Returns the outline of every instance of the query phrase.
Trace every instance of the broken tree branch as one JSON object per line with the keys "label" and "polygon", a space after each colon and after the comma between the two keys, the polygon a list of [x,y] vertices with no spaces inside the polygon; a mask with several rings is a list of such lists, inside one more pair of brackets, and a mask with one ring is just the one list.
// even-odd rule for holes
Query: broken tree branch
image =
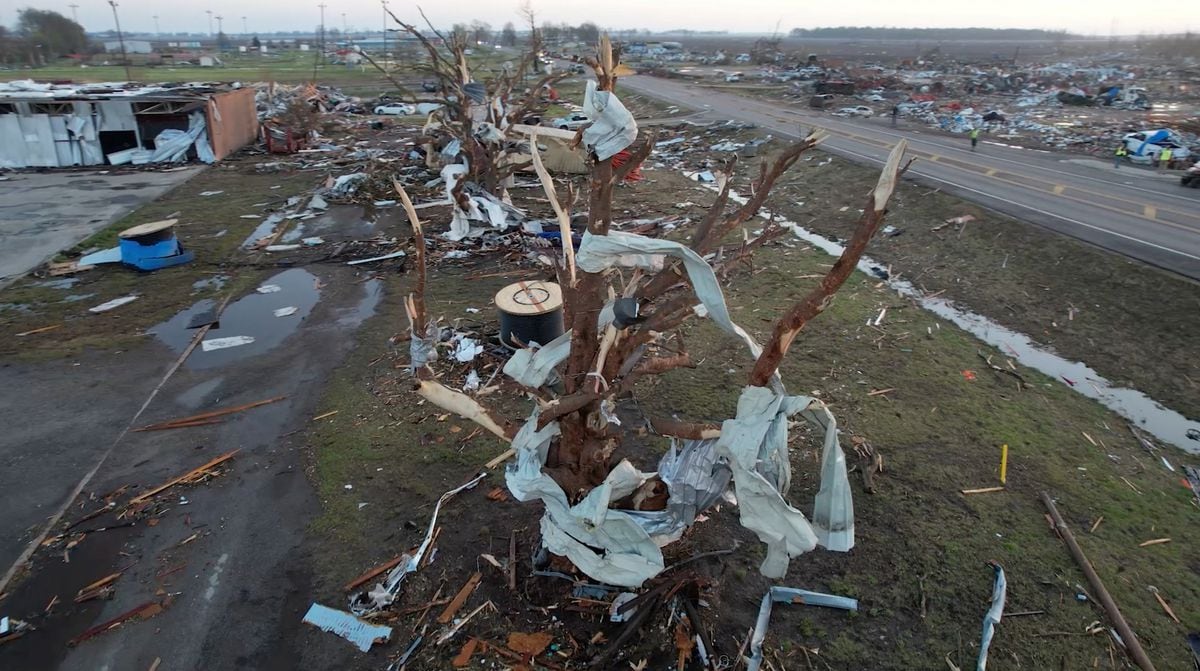
{"label": "broken tree branch", "polygon": [[808,322],[827,308],[835,294],[852,274],[871,239],[882,225],[886,215],[886,206],[895,187],[907,141],[901,140],[893,149],[853,235],[836,262],[817,287],[776,322],[771,338],[756,362],[748,383],[754,386],[766,386],[776,374],[779,366],[795,338]]}

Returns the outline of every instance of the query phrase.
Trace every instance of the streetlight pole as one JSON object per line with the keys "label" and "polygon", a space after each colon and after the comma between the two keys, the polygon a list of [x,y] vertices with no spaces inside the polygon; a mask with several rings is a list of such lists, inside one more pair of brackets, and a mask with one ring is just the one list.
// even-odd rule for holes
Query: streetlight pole
{"label": "streetlight pole", "polygon": [[77,10],[80,5],[74,4],[70,4],[69,7],[72,10],[73,20],[78,25],[78,21]]}
{"label": "streetlight pole", "polygon": [[223,45],[221,39],[224,35],[223,30],[223,17],[219,15],[215,17],[217,21],[218,25],[218,49],[223,51]]}
{"label": "streetlight pole", "polygon": [[388,12],[387,8],[388,2],[387,0],[381,0],[383,11],[383,24],[382,28],[383,52],[384,69],[386,70],[387,66],[387,24]]}
{"label": "streetlight pole", "polygon": [[247,17],[242,15],[243,29],[243,37],[245,37],[249,34],[247,22]]}
{"label": "streetlight pole", "polygon": [[123,64],[125,69],[126,77],[127,82],[132,80],[129,63],[126,52],[125,44],[123,38],[123,34],[120,25],[117,9],[118,3],[114,0],[108,0],[108,4],[112,7],[113,14],[121,50]]}
{"label": "streetlight pole", "polygon": [[161,32],[159,26],[159,16],[154,14],[153,18],[155,25],[155,30],[156,36],[161,36]]}
{"label": "streetlight pole", "polygon": [[319,47],[321,51],[320,54],[320,59],[323,64],[326,51],[325,46],[325,20],[324,15],[327,5],[321,2],[318,6],[320,10],[320,36]]}
{"label": "streetlight pole", "polygon": [[212,10],[205,10],[208,17],[208,24],[210,37],[214,35],[212,22],[213,18],[213,14]]}

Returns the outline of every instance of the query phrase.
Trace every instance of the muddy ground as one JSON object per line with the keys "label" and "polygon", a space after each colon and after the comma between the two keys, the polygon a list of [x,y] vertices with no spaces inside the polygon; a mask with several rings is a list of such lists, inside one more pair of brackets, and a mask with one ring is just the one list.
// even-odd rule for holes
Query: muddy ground
{"label": "muddy ground", "polygon": [[[201,300],[242,299],[258,313],[272,307],[253,288],[273,281],[300,296],[322,294],[298,329],[269,350],[237,360],[199,360],[183,369],[144,418],[147,422],[284,394],[290,398],[215,425],[136,435],[118,451],[66,517],[74,521],[120,485],[152,486],[227,450],[243,448],[222,476],[163,496],[136,526],[88,534],[65,563],[62,541],[37,553],[32,569],[0,602],[2,612],[33,621],[39,630],[0,648],[0,666],[22,668],[146,668],[159,656],[166,668],[383,668],[425,632],[409,669],[444,669],[469,636],[504,644],[511,632],[549,631],[555,647],[539,663],[578,668],[618,635],[597,604],[571,601],[568,581],[531,574],[540,506],[487,496],[504,482],[500,468],[444,506],[434,560],[411,577],[398,604],[404,610],[453,595],[475,570],[484,578],[459,615],[492,601],[448,643],[434,646],[440,609],[394,616],[392,641],[363,654],[336,636],[299,623],[310,602],[346,608],[346,581],[420,543],[438,495],[475,476],[505,445],[411,393],[401,297],[412,287],[400,263],[354,271],[319,249],[285,258],[237,250],[259,221],[240,216],[269,209],[346,168],[259,174],[250,155],[208,171],[129,218],[131,224],[183,210],[182,239],[203,261],[150,275],[100,268],[65,289],[26,279],[0,294],[4,302],[24,306],[0,312],[0,356],[50,428],[63,425],[84,384],[103,385],[115,366],[138,361],[108,384],[122,399],[95,393],[95,407],[126,418],[131,390],[152,388],[181,341],[147,333],[177,333],[178,314]],[[1129,668],[1122,652],[1104,630],[1088,634],[1090,623],[1107,621],[1093,599],[1077,599],[1084,577],[1046,525],[1037,492],[1050,491],[1159,669],[1190,669],[1184,634],[1200,627],[1195,505],[1177,476],[1137,445],[1119,417],[1055,381],[1013,364],[1028,386],[986,368],[980,352],[1006,368],[1005,356],[899,298],[875,279],[855,274],[829,310],[806,329],[781,370],[790,391],[823,398],[839,420],[855,493],[857,545],[847,554],[818,551],[794,559],[783,584],[859,598],[857,614],[801,606],[777,605],[767,637],[767,658],[775,668],[904,669],[971,665],[992,589],[991,559],[1005,566],[1009,583],[1008,612],[992,643],[990,668]],[[619,452],[649,471],[667,444],[640,429],[642,412],[717,421],[730,417],[751,363],[727,337],[697,321],[683,335],[697,365],[647,382],[619,409],[631,433]],[[737,523],[736,510],[724,504],[665,551],[668,565],[740,543],[737,552],[695,561],[682,572],[707,581],[702,618],[719,654],[733,660],[770,582],[757,573],[763,547]],[[511,280],[550,277],[549,271],[519,254],[473,252],[465,259],[443,259],[446,208],[425,209],[434,261],[429,290],[430,309],[454,328],[488,337],[498,331],[490,297]],[[761,340],[779,309],[804,295],[832,260],[798,241],[782,240],[732,276],[727,294],[734,319]],[[672,169],[647,166],[644,181],[617,189],[617,219],[703,216],[714,195]],[[774,207],[807,197],[793,219],[812,228],[815,197],[795,189],[828,180],[821,212],[839,222],[861,204],[870,178],[849,164],[803,162]],[[875,241],[868,253],[881,259],[920,224],[961,213],[963,203],[904,185],[888,222],[907,233]],[[410,232],[397,213],[344,206],[332,211],[315,232],[333,239],[396,238],[408,250]],[[610,668],[628,668],[642,658],[663,669],[676,657],[665,611],[655,616]],[[819,456],[810,433],[793,431],[791,502],[810,513]],[[174,598],[154,621],[131,623],[68,651],[64,643],[90,626],[146,600]],[[459,386],[473,364],[485,381],[504,359],[490,348],[472,364],[437,364],[444,383]],[[123,567],[115,600],[72,604],[76,588]],[[519,420],[530,406],[499,376],[500,389],[482,399]],[[884,459],[869,491],[853,444],[870,444]],[[996,485],[1000,444],[1010,445],[1006,490],[966,497],[959,490]],[[4,444],[33,460],[60,433],[51,432]],[[539,189],[514,189],[514,203],[543,218],[550,214]],[[106,315],[88,315],[85,307],[137,290],[143,297]],[[121,424],[93,427],[84,417],[76,433],[89,450]],[[517,589],[482,555],[517,564]],[[1145,311],[1141,333],[1178,324]],[[1148,589],[1153,584],[1183,622],[1172,623]],[[466,668],[497,668],[498,656],[479,652]],[[1161,453],[1176,467],[1196,460],[1169,449]],[[418,203],[441,197],[437,190],[412,190]],[[885,306],[889,316],[877,327],[864,324]],[[14,334],[57,323],[57,329],[19,338]],[[87,244],[107,247],[117,226]],[[65,299],[75,291],[93,293],[86,301]],[[960,238],[978,242],[970,224]],[[62,477],[53,469],[29,477]],[[224,189],[224,199],[198,195]],[[922,209],[931,198],[944,210]],[[1172,541],[1139,548],[1155,537]]]}

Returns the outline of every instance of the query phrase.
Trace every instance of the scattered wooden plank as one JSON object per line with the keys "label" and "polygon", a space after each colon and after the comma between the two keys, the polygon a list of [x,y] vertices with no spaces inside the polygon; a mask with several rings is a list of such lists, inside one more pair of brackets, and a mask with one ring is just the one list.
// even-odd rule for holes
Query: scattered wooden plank
{"label": "scattered wooden plank", "polygon": [[61,328],[64,324],[55,324],[15,334],[16,337],[23,337],[40,333],[42,333]]}
{"label": "scattered wooden plank", "polygon": [[1089,533],[1095,533],[1096,530],[1104,520],[1104,516],[1100,516],[1093,524],[1090,529]]}
{"label": "scattered wooden plank", "polygon": [[97,598],[103,594],[103,590],[122,575],[121,572],[116,572],[98,580],[86,586],[78,591],[74,599],[75,603],[80,603]]}
{"label": "scattered wooden plank", "polygon": [[1002,486],[991,487],[972,489],[965,489],[960,491],[964,495],[971,495],[1003,491],[1006,488]]}
{"label": "scattered wooden plank", "polygon": [[491,469],[495,468],[515,455],[515,450],[510,448],[503,453],[494,458],[485,465],[486,468]]}
{"label": "scattered wooden plank", "polygon": [[162,612],[169,601],[151,601],[142,604],[111,619],[87,630],[70,640],[67,645],[73,647],[96,636],[121,625],[127,621],[135,619],[148,619]]}
{"label": "scattered wooden plank", "polygon": [[1172,538],[1159,538],[1145,541],[1140,543],[1138,547],[1146,547],[1150,546],[1163,544],[1171,542]]}
{"label": "scattered wooden plank", "polygon": [[332,416],[338,414],[339,410],[332,410],[334,411],[327,412],[312,418],[311,422],[312,421],[318,421]]}
{"label": "scattered wooden plank", "polygon": [[470,638],[462,647],[459,652],[452,660],[452,666],[455,668],[464,668],[470,663],[470,659],[474,654],[479,644],[478,638]]}
{"label": "scattered wooden plank", "polygon": [[147,425],[133,430],[140,431],[158,430],[166,428],[175,428],[176,425],[192,423],[241,412],[254,408],[284,400],[288,396],[280,396],[263,400],[186,417]]}
{"label": "scattered wooden plank", "polygon": [[134,505],[145,502],[152,497],[182,482],[190,480],[222,463],[229,460],[241,450],[239,448],[215,458],[203,465],[185,473],[136,497],[130,501],[130,505]]}
{"label": "scattered wooden plank", "polygon": [[446,608],[437,619],[437,623],[444,624],[449,623],[471,595],[477,587],[482,577],[482,572],[474,572]]}
{"label": "scattered wooden plank", "polygon": [[363,573],[345,585],[343,589],[348,592],[357,588],[374,578],[392,569],[408,556],[407,553],[398,556]]}
{"label": "scattered wooden plank", "polygon": [[871,396],[885,395],[896,390],[895,388],[885,388],[871,391],[866,395]]}

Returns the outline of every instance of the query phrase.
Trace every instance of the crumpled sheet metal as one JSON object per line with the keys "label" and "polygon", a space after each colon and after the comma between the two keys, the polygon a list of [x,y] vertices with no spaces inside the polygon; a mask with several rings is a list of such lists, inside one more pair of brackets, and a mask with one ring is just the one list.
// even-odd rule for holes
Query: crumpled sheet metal
{"label": "crumpled sheet metal", "polygon": [[661,268],[661,256],[671,256],[682,261],[695,292],[707,315],[723,330],[737,337],[745,343],[752,356],[757,359],[763,348],[746,331],[732,321],[719,283],[711,266],[696,252],[677,242],[611,230],[607,235],[596,235],[585,231],[575,262],[579,268],[587,272],[596,273],[618,265],[641,268],[652,271],[657,267]]}
{"label": "crumpled sheet metal", "polygon": [[769,624],[773,603],[793,603],[842,609],[857,612],[858,604],[856,599],[788,587],[772,586],[763,597],[750,644],[750,656],[746,662],[747,671],[759,671],[763,662],[762,647]]}
{"label": "crumpled sheet metal", "polygon": [[[853,547],[854,538],[852,494],[849,485],[844,456],[837,438],[836,421],[821,402],[805,396],[784,396],[764,387],[746,386],[739,398],[736,417],[723,423],[716,451],[730,460],[742,526],[752,530],[767,546],[767,554],[760,568],[761,574],[777,579],[785,576],[790,558],[811,550],[818,545],[837,551],[846,551]],[[814,508],[814,523],[810,523],[802,512],[789,505],[781,494],[791,485],[787,453],[787,418],[800,413],[807,420],[824,430],[821,483]]]}
{"label": "crumpled sheet metal", "polygon": [[567,557],[584,573],[604,583],[627,587],[637,587],[664,569],[664,561],[659,547],[631,514],[609,508],[612,501],[630,495],[647,477],[624,460],[614,468],[602,485],[594,489],[578,504],[571,506],[561,487],[542,470],[550,444],[559,434],[559,425],[555,421],[538,431],[538,413],[536,409],[511,443],[517,458],[506,467],[506,481],[509,489],[518,501],[542,500],[546,511],[541,521],[542,542],[550,552]]}
{"label": "crumpled sheet metal", "polygon": [[437,360],[438,356],[436,346],[440,336],[440,330],[435,321],[430,321],[425,328],[424,338],[413,333],[410,338],[410,371],[415,374],[417,370]]}
{"label": "crumpled sheet metal", "polygon": [[483,228],[472,229],[471,221],[486,222],[492,228],[505,231],[511,223],[519,223],[523,218],[523,212],[501,201],[492,195],[475,188],[469,183],[463,188],[467,195],[468,210],[463,211],[454,199],[453,192],[459,181],[463,179],[470,169],[466,164],[456,163],[445,166],[441,173],[444,182],[447,199],[454,203],[450,228],[445,237],[453,242],[482,233]]}
{"label": "crumpled sheet metal", "polygon": [[997,563],[991,562],[995,575],[992,600],[991,605],[983,621],[980,651],[977,661],[976,671],[985,671],[986,667],[989,648],[995,631],[995,627],[1001,621],[1005,604],[1007,584],[1004,569]]}
{"label": "crumpled sheet metal", "polygon": [[628,147],[636,140],[638,129],[636,121],[614,93],[598,90],[596,80],[588,80],[583,103],[583,111],[593,122],[583,130],[583,141],[597,156],[601,161],[606,160]]}

